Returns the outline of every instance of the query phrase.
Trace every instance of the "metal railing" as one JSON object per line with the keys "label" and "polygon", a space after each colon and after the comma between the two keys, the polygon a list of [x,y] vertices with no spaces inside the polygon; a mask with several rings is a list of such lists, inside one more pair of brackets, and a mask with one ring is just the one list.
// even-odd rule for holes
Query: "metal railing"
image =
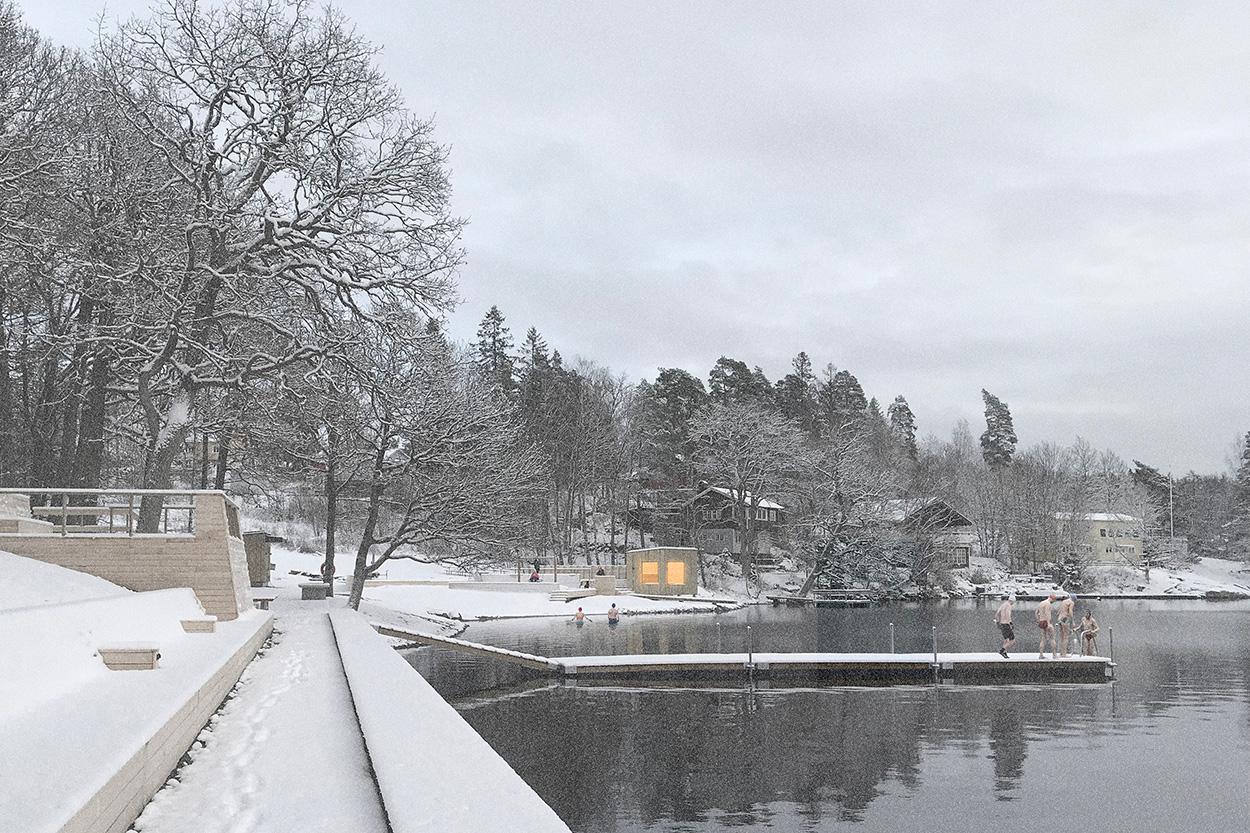
{"label": "metal railing", "polygon": [[[27,496],[29,519],[46,525],[45,534],[59,534],[66,537],[76,535],[120,535],[133,536],[137,534],[194,535],[197,527],[195,496],[207,492],[194,490],[110,489],[53,489],[1,488],[0,502],[6,494]],[[225,499],[228,521],[237,526],[237,508],[229,499]],[[20,522],[22,506],[14,507]]]}
{"label": "metal railing", "polygon": [[[562,576],[567,580],[588,581],[602,569],[605,575],[615,576],[619,581],[625,581],[627,577],[627,566],[623,564],[611,565],[607,564],[599,565],[540,563],[540,578],[559,581]],[[518,559],[516,575],[518,581],[527,580],[533,568],[532,562]]]}

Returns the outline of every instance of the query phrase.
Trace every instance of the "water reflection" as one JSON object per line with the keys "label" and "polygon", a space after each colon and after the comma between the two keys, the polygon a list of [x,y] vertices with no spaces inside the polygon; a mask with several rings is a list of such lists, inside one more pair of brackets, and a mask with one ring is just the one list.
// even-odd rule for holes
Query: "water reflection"
{"label": "water reflection", "polygon": [[[411,661],[462,708],[465,717],[576,831],[763,829],[830,829],[852,821],[859,830],[900,828],[923,806],[925,828],[975,827],[1037,820],[1063,806],[1065,819],[1103,829],[1243,830],[1250,815],[1246,794],[1250,754],[1247,683],[1250,678],[1250,606],[1211,608],[1183,603],[1106,603],[1098,607],[1099,620],[1115,628],[1119,681],[1113,685],[779,689],[720,689],[554,685],[521,669],[425,648],[410,654]],[[714,620],[703,616],[630,619],[617,631],[590,627],[580,631],[549,621],[472,626],[465,638],[549,655],[715,650],[718,637],[726,650],[739,649],[748,622],[759,650],[885,650],[890,622],[895,622],[899,650],[920,650],[935,625],[944,650],[985,650],[993,641],[988,609],[967,603],[854,610],[752,610]],[[1177,795],[1202,803],[1202,813],[1193,813]]]}

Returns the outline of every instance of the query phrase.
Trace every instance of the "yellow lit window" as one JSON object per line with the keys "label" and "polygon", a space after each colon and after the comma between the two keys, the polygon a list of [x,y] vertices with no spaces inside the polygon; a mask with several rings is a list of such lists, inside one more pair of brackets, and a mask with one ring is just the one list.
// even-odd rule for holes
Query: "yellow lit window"
{"label": "yellow lit window", "polygon": [[641,569],[641,579],[643,584],[659,584],[659,562],[642,562]]}
{"label": "yellow lit window", "polygon": [[666,583],[669,585],[683,585],[685,582],[685,563],[680,561],[667,562],[666,569]]}

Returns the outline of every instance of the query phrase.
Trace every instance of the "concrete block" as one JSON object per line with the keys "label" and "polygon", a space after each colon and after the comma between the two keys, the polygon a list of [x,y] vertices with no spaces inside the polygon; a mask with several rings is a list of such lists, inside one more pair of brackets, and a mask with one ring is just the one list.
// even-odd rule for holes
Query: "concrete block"
{"label": "concrete block", "polygon": [[185,633],[214,633],[217,620],[217,616],[208,615],[200,617],[194,617],[181,620],[181,625]]}
{"label": "concrete block", "polygon": [[327,597],[328,585],[323,582],[309,582],[305,583],[300,583],[301,595],[301,600],[325,600]]}
{"label": "concrete block", "polygon": [[101,646],[96,651],[109,670],[156,670],[159,657],[159,647],[153,644],[131,643]]}

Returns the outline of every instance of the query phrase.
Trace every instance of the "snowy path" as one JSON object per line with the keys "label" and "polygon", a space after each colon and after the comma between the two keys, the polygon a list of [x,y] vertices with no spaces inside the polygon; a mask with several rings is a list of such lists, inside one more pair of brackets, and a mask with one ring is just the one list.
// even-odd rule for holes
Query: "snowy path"
{"label": "snowy path", "polygon": [[387,828],[358,727],[325,606],[276,601],[274,644],[247,668],[236,691],[202,733],[191,753],[192,760],[159,792],[133,826],[142,833],[324,833],[385,833]]}

